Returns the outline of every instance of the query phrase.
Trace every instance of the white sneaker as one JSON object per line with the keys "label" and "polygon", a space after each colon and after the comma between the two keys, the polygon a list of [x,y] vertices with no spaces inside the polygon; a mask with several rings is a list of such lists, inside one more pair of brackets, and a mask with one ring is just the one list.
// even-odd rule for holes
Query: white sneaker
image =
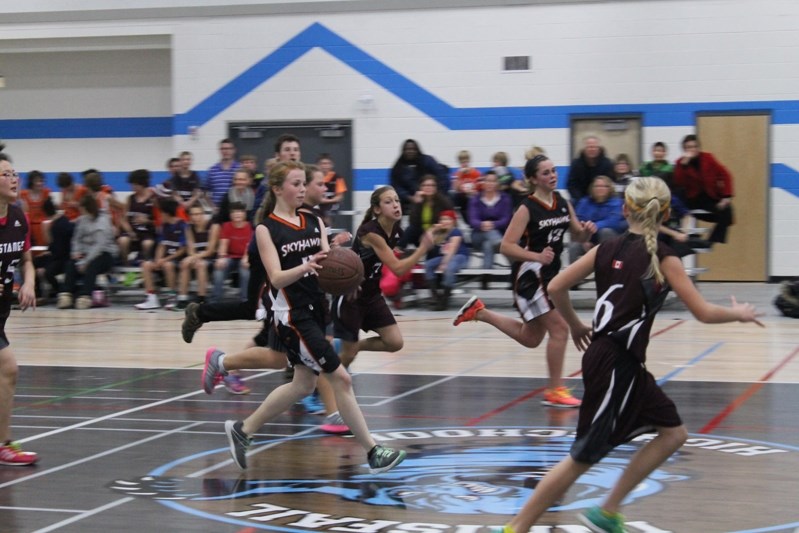
{"label": "white sneaker", "polygon": [[149,293],[145,301],[141,303],[134,305],[135,308],[141,310],[147,310],[158,309],[161,307],[157,295]]}
{"label": "white sneaker", "polygon": [[57,303],[56,305],[58,309],[64,309],[71,308],[73,304],[73,297],[71,293],[63,292],[62,293],[58,293],[57,298]]}

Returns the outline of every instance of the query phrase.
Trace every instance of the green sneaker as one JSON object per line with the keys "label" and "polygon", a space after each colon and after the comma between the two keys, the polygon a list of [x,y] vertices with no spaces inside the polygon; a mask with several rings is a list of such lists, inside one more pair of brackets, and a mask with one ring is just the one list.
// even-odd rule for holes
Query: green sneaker
{"label": "green sneaker", "polygon": [[599,507],[595,506],[579,516],[579,520],[593,532],[598,533],[629,533],[624,527],[624,518],[622,514],[618,513],[608,513]]}
{"label": "green sneaker", "polygon": [[375,445],[368,454],[368,461],[370,472],[373,474],[387,472],[402,462],[406,456],[405,450],[397,450],[379,445]]}
{"label": "green sneaker", "polygon": [[126,273],[123,279],[123,286],[128,287],[132,287],[138,284],[140,279],[138,273],[132,271]]}

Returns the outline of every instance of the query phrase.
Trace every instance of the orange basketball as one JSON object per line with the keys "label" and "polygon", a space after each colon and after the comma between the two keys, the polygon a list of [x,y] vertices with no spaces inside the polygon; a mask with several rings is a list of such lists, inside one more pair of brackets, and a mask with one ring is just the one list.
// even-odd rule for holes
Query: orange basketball
{"label": "orange basketball", "polygon": [[347,294],[357,289],[364,279],[363,263],[360,258],[355,252],[348,248],[334,247],[329,252],[327,257],[319,263],[323,267],[318,272],[318,282],[321,289],[325,292],[335,296]]}

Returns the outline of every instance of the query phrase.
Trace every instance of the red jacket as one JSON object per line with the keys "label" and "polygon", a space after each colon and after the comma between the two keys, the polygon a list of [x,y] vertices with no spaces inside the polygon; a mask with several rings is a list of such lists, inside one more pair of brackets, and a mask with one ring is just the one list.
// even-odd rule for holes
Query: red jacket
{"label": "red jacket", "polygon": [[699,162],[698,168],[691,162],[687,165],[683,165],[680,160],[676,160],[674,171],[674,184],[684,190],[687,198],[694,198],[704,191],[709,197],[719,200],[733,195],[732,175],[710,152],[700,152],[698,156]]}

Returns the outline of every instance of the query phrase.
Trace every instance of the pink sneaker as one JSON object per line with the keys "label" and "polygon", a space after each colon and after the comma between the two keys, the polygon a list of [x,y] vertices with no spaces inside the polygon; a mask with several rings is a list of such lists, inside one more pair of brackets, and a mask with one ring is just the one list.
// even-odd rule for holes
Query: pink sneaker
{"label": "pink sneaker", "polygon": [[38,456],[36,453],[23,451],[18,443],[9,441],[2,445],[0,445],[0,465],[17,466],[25,466],[32,465],[37,462]]}
{"label": "pink sneaker", "polygon": [[250,388],[246,386],[242,380],[238,375],[234,374],[229,374],[223,378],[223,380],[225,387],[231,394],[240,395],[245,395],[250,393]]}
{"label": "pink sneaker", "polygon": [[346,435],[351,434],[350,428],[345,423],[339,412],[335,412],[325,418],[324,422],[319,429],[326,433],[338,435]]}
{"label": "pink sneaker", "polygon": [[553,389],[547,389],[544,393],[542,404],[553,407],[578,408],[581,404],[582,401],[572,396],[570,389],[564,386]]}

